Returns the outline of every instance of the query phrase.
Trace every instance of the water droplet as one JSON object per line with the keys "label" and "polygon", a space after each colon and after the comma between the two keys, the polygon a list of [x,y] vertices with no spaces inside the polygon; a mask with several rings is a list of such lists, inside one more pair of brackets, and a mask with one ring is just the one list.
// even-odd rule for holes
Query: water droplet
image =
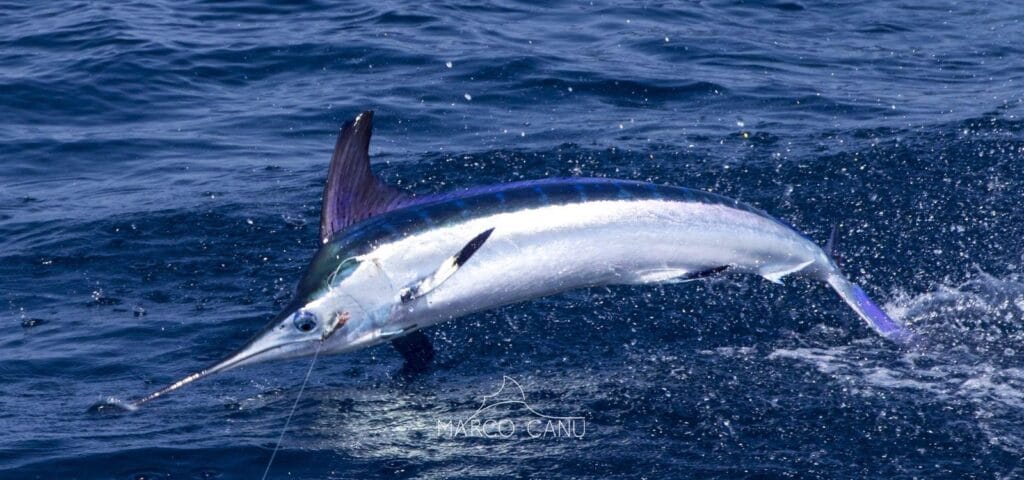
{"label": "water droplet", "polygon": [[99,401],[90,406],[87,412],[93,414],[115,414],[138,411],[138,407],[132,403],[113,397],[109,397]]}
{"label": "water droplet", "polygon": [[44,323],[45,323],[45,320],[38,318],[27,318],[23,319],[21,323],[22,327],[26,329],[35,327]]}
{"label": "water droplet", "polygon": [[120,304],[122,300],[115,298],[106,296],[102,290],[97,290],[91,293],[91,298],[93,300],[86,305],[90,306],[111,306]]}

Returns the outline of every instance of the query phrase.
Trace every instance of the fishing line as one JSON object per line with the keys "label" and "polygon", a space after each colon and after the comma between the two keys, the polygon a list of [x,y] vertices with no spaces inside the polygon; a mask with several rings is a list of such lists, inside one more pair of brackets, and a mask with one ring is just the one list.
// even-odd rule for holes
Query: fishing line
{"label": "fishing line", "polygon": [[319,342],[302,384],[281,432],[263,475],[261,480],[266,480],[268,474],[272,464],[281,445],[285,434],[292,418],[296,410],[304,390],[307,384],[323,343]]}

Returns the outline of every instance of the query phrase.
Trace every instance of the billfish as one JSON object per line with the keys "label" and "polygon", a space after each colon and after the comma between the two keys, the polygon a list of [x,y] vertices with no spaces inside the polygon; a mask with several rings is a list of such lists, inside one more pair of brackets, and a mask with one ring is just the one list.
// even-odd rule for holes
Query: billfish
{"label": "billfish", "polygon": [[332,157],[322,201],[319,248],[298,285],[293,300],[243,348],[219,362],[125,406],[133,408],[211,374],[258,362],[324,353],[349,352],[387,342],[392,343],[412,367],[423,367],[435,353],[423,328],[479,311],[579,288],[605,285],[686,282],[728,273],[753,274],[780,285],[785,277],[798,276],[828,283],[868,326],[887,339],[904,343],[912,337],[907,329],[894,321],[842,273],[830,253],[787,224],[752,206],[712,193],[636,181],[595,178],[559,178],[486,186],[437,195],[417,196],[383,183],[371,169],[368,151],[374,113],[364,112],[343,126]]}

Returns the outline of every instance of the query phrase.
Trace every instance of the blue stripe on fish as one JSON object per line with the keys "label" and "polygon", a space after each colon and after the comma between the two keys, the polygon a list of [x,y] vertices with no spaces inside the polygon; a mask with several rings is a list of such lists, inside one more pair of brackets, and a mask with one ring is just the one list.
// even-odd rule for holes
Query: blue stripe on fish
{"label": "blue stripe on fish", "polygon": [[463,219],[471,212],[478,215],[514,209],[596,201],[619,201],[652,200],[691,202],[735,208],[778,222],[788,227],[792,226],[756,208],[717,194],[679,187],[655,185],[647,182],[596,178],[557,178],[478,187],[455,192],[413,198],[401,208],[372,217],[341,232],[333,242],[341,245],[367,244],[367,240],[381,241],[402,236],[413,230]]}
{"label": "blue stripe on fish", "polygon": [[429,214],[428,210],[422,209],[415,209],[416,212],[419,218],[423,221],[428,225],[431,226],[435,225],[435,223]]}
{"label": "blue stripe on fish", "polygon": [[574,187],[579,195],[579,201],[584,202],[588,200],[588,197],[585,185],[581,184],[575,184]]}
{"label": "blue stripe on fish", "polygon": [[542,185],[535,185],[532,190],[537,193],[539,200],[542,205],[548,205],[551,203],[549,197],[545,192]]}

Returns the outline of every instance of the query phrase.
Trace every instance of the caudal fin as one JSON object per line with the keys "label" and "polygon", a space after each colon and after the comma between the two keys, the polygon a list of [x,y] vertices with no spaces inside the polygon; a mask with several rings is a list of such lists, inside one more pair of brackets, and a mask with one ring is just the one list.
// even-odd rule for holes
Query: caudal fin
{"label": "caudal fin", "polygon": [[871,300],[859,286],[850,282],[840,275],[834,275],[829,278],[828,282],[845,302],[874,330],[887,339],[900,343],[909,343],[914,335],[905,327],[896,322]]}

